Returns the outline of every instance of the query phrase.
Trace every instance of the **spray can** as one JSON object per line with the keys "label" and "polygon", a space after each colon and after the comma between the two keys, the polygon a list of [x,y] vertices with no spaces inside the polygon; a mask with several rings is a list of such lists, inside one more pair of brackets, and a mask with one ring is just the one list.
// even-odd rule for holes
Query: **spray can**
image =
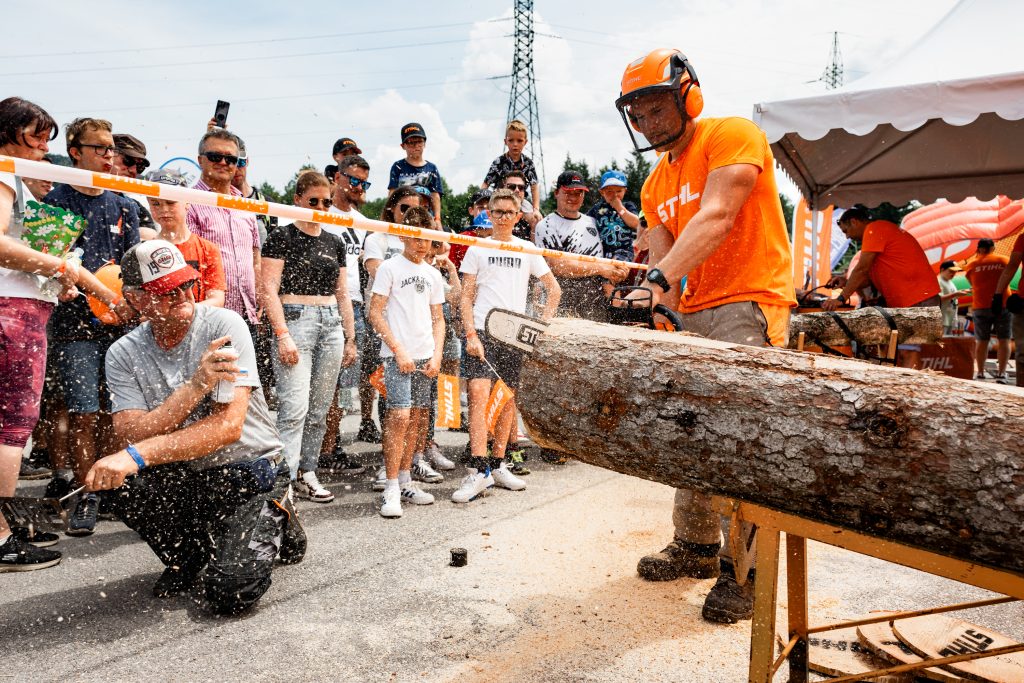
{"label": "spray can", "polygon": [[[214,389],[212,396],[213,400],[219,403],[230,403],[234,398],[234,382],[220,379]],[[234,349],[229,339],[220,349],[231,352],[236,360],[240,355]]]}

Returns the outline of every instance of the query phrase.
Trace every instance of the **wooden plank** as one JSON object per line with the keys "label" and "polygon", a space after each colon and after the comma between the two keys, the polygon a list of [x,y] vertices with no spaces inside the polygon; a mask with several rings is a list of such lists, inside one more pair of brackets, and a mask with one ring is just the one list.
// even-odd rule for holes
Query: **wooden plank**
{"label": "wooden plank", "polygon": [[[892,625],[893,633],[914,652],[923,657],[944,657],[976,652],[983,652],[997,648],[1018,645],[1016,641],[996,631],[955,618],[937,615],[894,621]],[[1024,652],[951,664],[945,667],[964,678],[991,683],[1021,683],[1024,679]]]}
{"label": "wooden plank", "polygon": [[[919,662],[924,659],[912,650],[896,637],[889,622],[881,622],[856,627],[856,632],[862,645],[887,662],[895,664],[910,664]],[[936,667],[932,667],[919,670],[919,675],[933,681],[941,683],[958,683],[966,680],[955,674]],[[868,616],[873,616],[881,613],[873,613]]]}

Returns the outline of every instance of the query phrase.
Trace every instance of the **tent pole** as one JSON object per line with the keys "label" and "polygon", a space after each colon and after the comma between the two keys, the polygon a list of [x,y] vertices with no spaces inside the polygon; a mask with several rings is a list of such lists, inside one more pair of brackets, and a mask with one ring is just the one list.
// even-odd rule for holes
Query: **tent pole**
{"label": "tent pole", "polygon": [[811,263],[809,287],[811,291],[818,286],[817,278],[818,274],[817,272],[818,252],[819,247],[818,240],[818,236],[820,217],[817,207],[817,200],[810,206],[812,221],[811,248]]}

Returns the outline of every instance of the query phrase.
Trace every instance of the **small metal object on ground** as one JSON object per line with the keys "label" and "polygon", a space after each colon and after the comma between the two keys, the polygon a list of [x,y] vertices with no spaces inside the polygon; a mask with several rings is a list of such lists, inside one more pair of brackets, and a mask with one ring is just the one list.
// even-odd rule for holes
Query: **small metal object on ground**
{"label": "small metal object on ground", "polygon": [[468,551],[464,548],[452,548],[450,552],[451,556],[450,566],[455,567],[462,567],[467,565],[468,559]]}

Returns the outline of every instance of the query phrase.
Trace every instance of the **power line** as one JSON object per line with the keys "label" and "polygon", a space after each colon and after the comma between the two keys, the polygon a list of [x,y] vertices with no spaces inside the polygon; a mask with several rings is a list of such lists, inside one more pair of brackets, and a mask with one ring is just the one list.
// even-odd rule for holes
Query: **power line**
{"label": "power line", "polygon": [[257,39],[241,41],[189,44],[185,45],[113,49],[51,53],[37,53],[6,55],[0,56],[0,59],[30,58],[124,53],[131,52],[143,52],[190,49],[212,47],[228,47],[257,44],[315,40],[333,38],[350,38],[354,35],[375,35],[393,33],[471,26],[476,22],[460,22],[455,23],[373,30],[351,31],[341,33],[277,38]]}
{"label": "power line", "polygon": [[61,73],[84,73],[100,71],[112,71],[202,65],[222,64],[295,58],[353,53],[360,52],[372,52],[396,49],[402,49],[466,43],[468,39],[464,39],[402,44],[396,45],[366,47],[276,55],[242,57],[222,59],[209,59],[159,64],[129,65],[106,67],[94,67],[79,69],[63,69],[7,73],[0,73],[0,77],[39,75]]}

